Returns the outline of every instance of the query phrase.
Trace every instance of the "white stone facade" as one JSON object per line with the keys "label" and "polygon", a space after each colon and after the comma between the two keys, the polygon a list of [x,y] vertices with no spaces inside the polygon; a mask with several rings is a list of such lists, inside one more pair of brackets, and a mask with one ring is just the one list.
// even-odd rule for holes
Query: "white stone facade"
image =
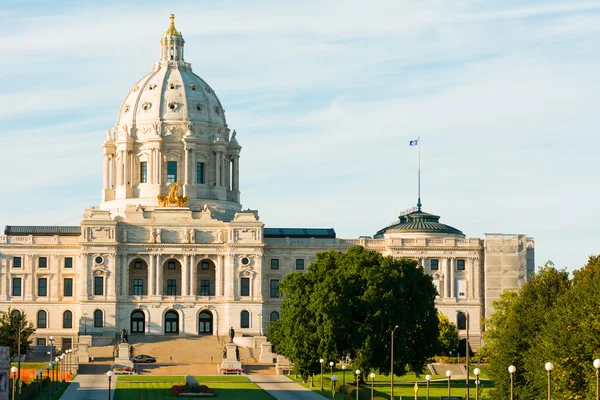
{"label": "white stone facade", "polygon": [[[534,272],[533,240],[523,235],[487,234],[483,239],[466,237],[457,229],[439,224],[439,217],[416,210],[400,217],[399,223],[376,233],[375,238],[337,239],[333,230],[269,230],[260,222],[257,211],[241,211],[239,184],[240,145],[227,126],[224,111],[212,88],[191,72],[191,66],[183,60],[184,41],[173,22],[161,40],[161,57],[150,73],[137,82],[124,99],[116,124],[103,143],[104,167],[102,202],[98,208],[86,209],[79,227],[29,227],[7,226],[4,236],[0,236],[0,312],[10,307],[26,312],[37,327],[35,345],[54,335],[59,347],[76,343],[78,335],[85,333],[112,339],[123,327],[133,334],[225,335],[231,326],[241,335],[261,335],[271,320],[277,317],[282,300],[276,295],[277,285],[289,272],[306,271],[317,252],[333,249],[341,251],[358,244],[386,255],[415,259],[427,274],[431,275],[439,293],[437,308],[455,322],[459,311],[469,313],[472,348],[481,346],[482,318],[493,313],[492,303],[505,290],[516,290]],[[167,195],[173,181],[180,181],[180,196],[190,196],[186,207],[158,207],[157,195]]]}

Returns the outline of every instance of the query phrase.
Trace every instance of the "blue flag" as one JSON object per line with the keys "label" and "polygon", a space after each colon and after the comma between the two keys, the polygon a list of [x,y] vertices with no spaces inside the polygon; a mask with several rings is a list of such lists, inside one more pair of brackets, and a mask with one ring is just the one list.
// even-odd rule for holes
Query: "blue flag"
{"label": "blue flag", "polygon": [[409,146],[417,146],[418,144],[418,139],[416,140],[412,140],[409,142]]}

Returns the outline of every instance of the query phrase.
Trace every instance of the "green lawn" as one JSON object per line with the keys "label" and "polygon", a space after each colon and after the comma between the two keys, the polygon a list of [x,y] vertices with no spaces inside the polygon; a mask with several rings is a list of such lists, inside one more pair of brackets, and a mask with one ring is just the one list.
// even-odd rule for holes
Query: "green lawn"
{"label": "green lawn", "polygon": [[[145,400],[178,398],[172,394],[171,389],[173,385],[185,383],[185,377],[181,376],[122,376],[117,378],[117,384],[114,396],[114,400]],[[220,400],[273,400],[274,398],[270,395],[251,382],[245,376],[195,376],[196,380],[212,389]]]}
{"label": "green lawn", "polygon": [[[394,395],[400,397],[414,399],[415,395],[414,388],[416,382],[419,387],[418,394],[418,399],[426,399],[426,382],[423,374],[418,378],[414,373],[410,373],[404,376],[394,378]],[[375,398],[389,399],[391,391],[390,380],[390,376],[376,375],[373,386]],[[433,376],[430,385],[430,398],[437,398],[447,395],[447,379],[443,376]],[[320,393],[320,374],[314,376],[314,387],[310,388],[310,379],[304,386],[317,392],[327,398],[330,398],[331,386],[329,367],[326,373],[324,370],[323,379],[324,390]],[[462,379],[451,381],[451,395],[464,397],[466,393],[466,381]],[[352,385],[353,375],[351,371],[347,369],[346,374],[346,397],[354,400],[356,387]],[[360,385],[359,390],[359,399],[370,399],[371,389],[370,379],[366,384]],[[493,385],[492,381],[483,381],[481,385],[482,389],[482,394],[481,399],[489,399],[489,392]],[[337,391],[341,390],[340,387],[343,377],[343,371],[340,369],[334,369],[334,374],[338,376]],[[470,380],[470,397],[475,399],[475,384],[474,380]],[[300,380],[293,375],[288,376],[298,383],[302,384],[301,378]],[[341,398],[341,392],[336,397]]]}

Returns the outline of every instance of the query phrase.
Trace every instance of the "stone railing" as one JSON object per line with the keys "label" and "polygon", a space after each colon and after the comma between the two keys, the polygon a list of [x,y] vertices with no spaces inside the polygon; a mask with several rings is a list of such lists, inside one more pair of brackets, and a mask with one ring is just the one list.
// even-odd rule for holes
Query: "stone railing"
{"label": "stone railing", "polygon": [[25,236],[9,236],[5,235],[0,237],[0,244],[10,244],[33,245],[49,245],[72,244],[77,244],[79,241],[79,236],[35,236],[31,235]]}
{"label": "stone railing", "polygon": [[317,239],[313,238],[309,239],[271,238],[266,238],[265,242],[267,246],[276,247],[296,247],[294,248],[309,247],[338,248],[346,248],[356,245],[360,245],[370,249],[380,249],[386,247],[482,247],[482,241],[477,238],[462,239],[448,238],[416,238],[404,239],[400,238],[394,239],[370,239],[366,238],[352,239],[337,238],[335,239]]}

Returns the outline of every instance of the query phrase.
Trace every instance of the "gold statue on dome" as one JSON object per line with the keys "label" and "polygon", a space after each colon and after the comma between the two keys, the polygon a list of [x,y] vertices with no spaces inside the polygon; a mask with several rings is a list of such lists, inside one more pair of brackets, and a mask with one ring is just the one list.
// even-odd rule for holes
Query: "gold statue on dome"
{"label": "gold statue on dome", "polygon": [[160,194],[157,196],[158,202],[160,207],[186,207],[189,197],[188,195],[184,196],[180,196],[178,193],[179,185],[179,181],[170,184],[170,189],[169,194],[165,196]]}

